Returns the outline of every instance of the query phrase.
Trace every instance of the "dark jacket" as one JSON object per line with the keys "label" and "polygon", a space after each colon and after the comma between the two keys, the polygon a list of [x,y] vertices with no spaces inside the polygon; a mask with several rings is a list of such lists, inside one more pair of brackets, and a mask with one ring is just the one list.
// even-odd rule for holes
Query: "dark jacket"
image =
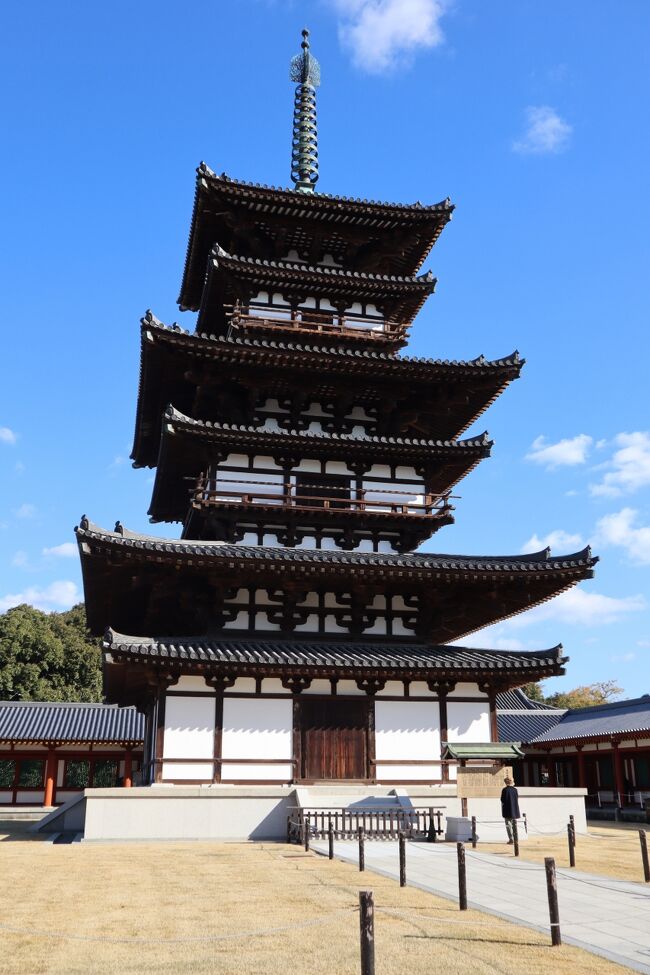
{"label": "dark jacket", "polygon": [[505,786],[501,793],[501,806],[503,819],[515,819],[520,818],[520,813],[518,801],[518,790],[513,786]]}

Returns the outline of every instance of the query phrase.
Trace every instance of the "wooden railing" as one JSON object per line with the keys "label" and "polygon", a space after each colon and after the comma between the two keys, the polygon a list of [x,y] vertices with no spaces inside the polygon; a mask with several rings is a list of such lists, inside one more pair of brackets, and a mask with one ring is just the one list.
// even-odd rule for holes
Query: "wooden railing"
{"label": "wooden railing", "polygon": [[361,806],[356,807],[290,807],[287,819],[287,842],[304,843],[305,829],[312,838],[322,839],[329,835],[330,823],[335,839],[357,838],[360,827],[367,838],[397,839],[401,832],[410,838],[425,837],[434,840],[443,833],[442,818],[445,807],[432,807],[407,809],[382,806]]}
{"label": "wooden railing", "polygon": [[336,313],[324,314],[301,309],[287,309],[286,317],[279,313],[280,309],[269,308],[268,316],[260,309],[255,313],[243,310],[236,303],[226,315],[232,329],[275,329],[298,330],[304,333],[344,335],[380,341],[405,339],[410,324],[395,321],[358,317]]}
{"label": "wooden railing", "polygon": [[[394,495],[403,495],[410,498],[414,497],[414,492],[367,489],[355,489],[355,498],[347,494],[331,494],[325,495],[297,493],[297,486],[291,485],[288,490],[277,493],[254,489],[255,485],[269,483],[245,480],[230,481],[224,478],[215,479],[201,476],[196,485],[193,497],[195,504],[226,504],[271,505],[300,511],[329,510],[375,514],[385,514],[427,516],[451,510],[449,492],[442,496],[429,494],[421,495],[423,501],[393,501]],[[221,486],[233,483],[246,486],[231,490]],[[391,500],[376,499],[376,494],[391,494]],[[369,501],[367,494],[374,495]]]}

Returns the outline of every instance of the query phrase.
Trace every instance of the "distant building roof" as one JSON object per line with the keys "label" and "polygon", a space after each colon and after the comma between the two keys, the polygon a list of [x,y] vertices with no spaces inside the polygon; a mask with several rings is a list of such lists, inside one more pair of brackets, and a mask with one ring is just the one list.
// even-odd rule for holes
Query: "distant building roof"
{"label": "distant building roof", "polygon": [[522,758],[524,753],[520,749],[521,742],[502,742],[474,743],[442,743],[442,760],[452,758],[460,761],[467,760],[502,760]]}
{"label": "distant building roof", "polygon": [[144,717],[133,707],[123,707],[94,703],[14,702],[0,702],[0,741],[6,742],[109,743],[134,744],[142,742],[144,737]]}
{"label": "distant building roof", "polygon": [[501,741],[517,741],[528,743],[536,737],[553,728],[559,723],[566,712],[562,709],[558,709],[546,704],[529,699],[521,688],[503,692],[497,695],[497,721],[499,737]]}
{"label": "distant building roof", "polygon": [[601,705],[569,710],[555,726],[538,735],[531,743],[536,745],[548,742],[570,741],[576,739],[591,739],[617,737],[636,734],[650,735],[650,694],[646,694],[639,698],[613,702]]}

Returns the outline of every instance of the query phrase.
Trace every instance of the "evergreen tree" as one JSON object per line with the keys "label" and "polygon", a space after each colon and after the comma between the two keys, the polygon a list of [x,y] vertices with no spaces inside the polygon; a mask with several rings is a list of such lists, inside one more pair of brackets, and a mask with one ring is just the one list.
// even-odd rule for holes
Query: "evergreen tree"
{"label": "evergreen tree", "polygon": [[65,613],[46,613],[24,603],[0,615],[0,700],[81,701],[100,701],[102,690],[100,641],[91,636],[87,628],[84,605],[80,603]]}

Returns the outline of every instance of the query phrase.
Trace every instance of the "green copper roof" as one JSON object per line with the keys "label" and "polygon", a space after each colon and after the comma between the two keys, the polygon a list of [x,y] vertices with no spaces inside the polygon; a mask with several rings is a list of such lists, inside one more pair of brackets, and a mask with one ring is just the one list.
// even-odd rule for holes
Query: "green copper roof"
{"label": "green copper roof", "polygon": [[524,753],[521,749],[521,742],[491,742],[487,743],[443,743],[443,759],[451,758],[458,760],[504,760],[522,758]]}

